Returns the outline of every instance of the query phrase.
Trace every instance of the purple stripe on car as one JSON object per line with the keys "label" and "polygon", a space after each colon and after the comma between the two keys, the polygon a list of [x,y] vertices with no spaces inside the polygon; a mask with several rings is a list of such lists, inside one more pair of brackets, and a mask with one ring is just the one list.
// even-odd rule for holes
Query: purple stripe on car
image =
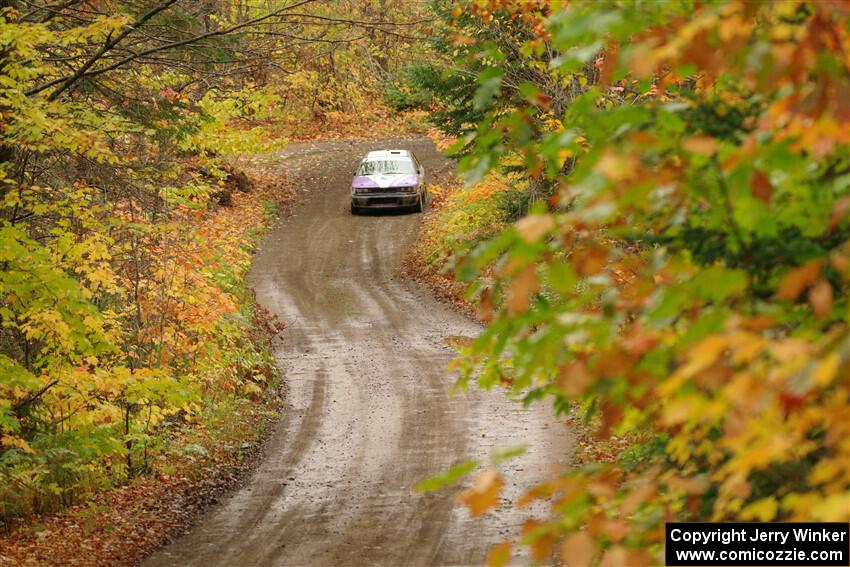
{"label": "purple stripe on car", "polygon": [[378,183],[375,180],[368,176],[358,176],[353,178],[352,187],[357,188],[375,188],[379,187]]}
{"label": "purple stripe on car", "polygon": [[409,187],[418,185],[418,175],[383,175],[379,174],[375,176],[355,176],[352,182],[352,187],[356,189],[361,188],[376,188]]}

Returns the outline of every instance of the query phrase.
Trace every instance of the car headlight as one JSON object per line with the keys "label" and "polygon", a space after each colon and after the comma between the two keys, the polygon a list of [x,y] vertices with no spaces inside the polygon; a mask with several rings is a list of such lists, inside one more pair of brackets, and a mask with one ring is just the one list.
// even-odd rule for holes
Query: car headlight
{"label": "car headlight", "polygon": [[407,186],[405,187],[401,187],[398,189],[402,192],[408,192],[410,193],[415,192],[416,188],[415,186]]}
{"label": "car headlight", "polygon": [[357,187],[358,188],[353,188],[353,192],[356,194],[362,194],[367,192],[368,191],[367,188]]}

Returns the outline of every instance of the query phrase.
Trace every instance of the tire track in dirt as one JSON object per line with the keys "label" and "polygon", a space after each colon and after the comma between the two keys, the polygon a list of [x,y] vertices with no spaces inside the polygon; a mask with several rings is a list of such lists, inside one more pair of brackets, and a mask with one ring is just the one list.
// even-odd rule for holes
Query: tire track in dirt
{"label": "tire track in dirt", "polygon": [[479,565],[490,545],[516,532],[526,516],[508,507],[475,521],[454,504],[452,491],[422,495],[411,491],[417,482],[469,457],[485,461],[493,449],[531,440],[526,454],[507,465],[507,496],[516,497],[530,484],[546,475],[548,462],[568,462],[571,441],[550,412],[541,407],[529,411],[495,391],[452,396],[445,368],[453,355],[439,341],[448,336],[475,336],[481,328],[434,299],[425,289],[398,276],[398,265],[415,238],[422,215],[407,214],[353,217],[348,213],[348,183],[361,156],[370,149],[405,147],[416,152],[429,174],[449,171],[453,164],[438,154],[427,139],[292,144],[266,164],[286,168],[303,193],[291,216],[280,221],[265,238],[249,278],[260,303],[287,323],[275,353],[286,380],[286,408],[266,447],[264,461],[249,481],[201,518],[189,532],[150,558],[146,566],[358,566]]}

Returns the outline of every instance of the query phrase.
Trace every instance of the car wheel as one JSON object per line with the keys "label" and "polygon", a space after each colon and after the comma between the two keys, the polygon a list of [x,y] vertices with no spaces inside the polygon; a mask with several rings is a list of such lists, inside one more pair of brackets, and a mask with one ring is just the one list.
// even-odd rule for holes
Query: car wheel
{"label": "car wheel", "polygon": [[423,212],[425,207],[424,204],[424,200],[425,200],[424,196],[425,195],[421,196],[417,203],[414,207],[414,211],[419,213]]}
{"label": "car wheel", "polygon": [[350,207],[350,210],[352,215],[360,215],[361,213],[361,209],[358,207],[352,204]]}

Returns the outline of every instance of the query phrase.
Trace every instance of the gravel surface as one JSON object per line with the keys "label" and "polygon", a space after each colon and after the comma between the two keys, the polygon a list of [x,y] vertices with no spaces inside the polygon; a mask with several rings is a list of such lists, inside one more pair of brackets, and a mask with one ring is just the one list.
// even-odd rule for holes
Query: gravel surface
{"label": "gravel surface", "polygon": [[351,215],[348,210],[348,186],[359,159],[367,150],[394,147],[413,149],[430,174],[449,172],[453,164],[438,154],[428,139],[400,139],[363,142],[336,141],[294,144],[266,160],[266,166],[285,168],[297,185],[295,207],[266,235],[249,278],[260,302],[287,323],[276,352],[286,383],[286,403],[279,423],[266,446],[264,461],[245,485],[213,508],[185,535],[148,559],[147,566],[357,566],[478,565],[492,544],[516,534],[523,521],[534,511],[506,505],[476,520],[454,502],[454,489],[425,495],[412,491],[417,482],[467,458],[488,460],[492,450],[529,442],[527,453],[500,466],[506,478],[505,498],[515,498],[536,481],[551,475],[552,467],[569,462],[572,436],[542,403],[529,411],[497,392],[450,393],[453,380],[445,372],[453,353],[447,344],[454,337],[472,337],[481,331],[479,325],[434,299],[426,288],[404,279],[398,269],[418,230],[421,214]]}

